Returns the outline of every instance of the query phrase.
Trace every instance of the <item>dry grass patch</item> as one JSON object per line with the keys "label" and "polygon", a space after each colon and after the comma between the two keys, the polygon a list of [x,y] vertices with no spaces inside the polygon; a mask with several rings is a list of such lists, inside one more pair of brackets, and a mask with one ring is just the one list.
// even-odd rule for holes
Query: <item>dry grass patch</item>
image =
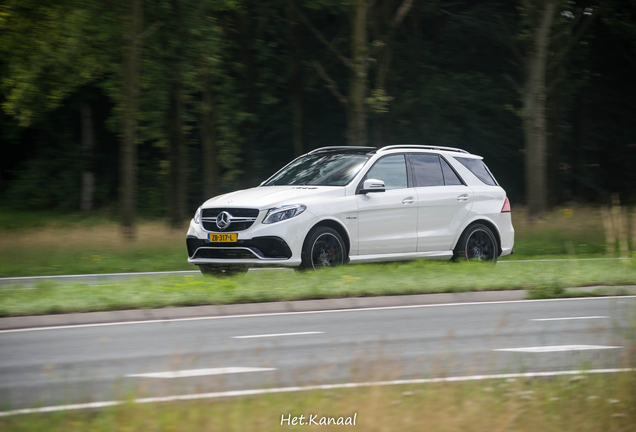
{"label": "dry grass patch", "polygon": [[[90,412],[64,412],[52,414],[31,414],[0,419],[0,429],[10,431],[121,431],[184,431],[270,431],[291,430],[326,431],[348,429],[367,431],[491,432],[496,431],[523,431],[562,432],[607,431],[626,432],[636,430],[636,373],[616,374],[533,379],[490,380],[477,382],[358,388],[354,389],[313,391],[177,403],[131,404]],[[284,419],[296,417],[300,421],[301,414],[307,423],[312,415],[317,423],[324,417],[344,420],[355,416],[356,426],[288,425]]]}

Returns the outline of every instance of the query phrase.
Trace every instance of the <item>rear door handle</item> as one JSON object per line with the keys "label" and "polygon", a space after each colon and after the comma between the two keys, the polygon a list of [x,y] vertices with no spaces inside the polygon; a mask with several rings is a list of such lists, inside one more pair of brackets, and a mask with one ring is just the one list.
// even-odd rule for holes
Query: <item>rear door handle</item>
{"label": "rear door handle", "polygon": [[458,202],[459,201],[467,201],[469,198],[468,194],[463,194],[457,197]]}
{"label": "rear door handle", "polygon": [[404,204],[411,204],[415,202],[414,198],[412,197],[408,197],[402,200],[403,205]]}

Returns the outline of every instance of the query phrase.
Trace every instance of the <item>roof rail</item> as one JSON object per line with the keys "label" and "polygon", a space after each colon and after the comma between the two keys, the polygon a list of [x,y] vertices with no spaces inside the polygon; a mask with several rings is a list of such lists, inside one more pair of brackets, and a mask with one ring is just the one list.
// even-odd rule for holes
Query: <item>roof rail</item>
{"label": "roof rail", "polygon": [[323,147],[315,149],[309,152],[308,154],[312,154],[325,151],[336,150],[364,150],[375,151],[378,149],[374,147],[358,146],[329,146],[327,147]]}
{"label": "roof rail", "polygon": [[450,147],[437,146],[421,145],[411,145],[407,144],[405,145],[392,145],[383,147],[377,151],[381,152],[394,149],[406,148],[423,149],[433,150],[448,151],[458,152],[467,154],[471,154],[469,152],[462,149]]}

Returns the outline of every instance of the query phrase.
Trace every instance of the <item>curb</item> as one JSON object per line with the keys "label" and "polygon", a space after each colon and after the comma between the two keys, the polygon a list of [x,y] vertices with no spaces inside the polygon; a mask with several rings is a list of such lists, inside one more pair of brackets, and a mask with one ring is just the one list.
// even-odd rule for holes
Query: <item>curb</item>
{"label": "curb", "polygon": [[219,316],[318,311],[348,309],[437,304],[503,301],[523,300],[528,292],[524,290],[511,290],[509,291],[494,291],[430,294],[404,295],[373,297],[364,297],[276,302],[199,306],[170,308],[127,310],[15,317],[0,318],[0,331],[31,328],[113,323],[120,322],[168,320]]}
{"label": "curb", "polygon": [[[171,308],[126,310],[14,317],[0,318],[0,331],[32,328],[132,322],[190,319],[209,317],[319,311],[353,309],[463,303],[518,301],[526,299],[529,291],[525,290],[503,290],[494,291],[404,295],[292,301],[220,305],[213,305]],[[603,296],[632,295],[636,294],[636,286],[597,286],[573,288],[566,288],[572,292],[594,292]]]}

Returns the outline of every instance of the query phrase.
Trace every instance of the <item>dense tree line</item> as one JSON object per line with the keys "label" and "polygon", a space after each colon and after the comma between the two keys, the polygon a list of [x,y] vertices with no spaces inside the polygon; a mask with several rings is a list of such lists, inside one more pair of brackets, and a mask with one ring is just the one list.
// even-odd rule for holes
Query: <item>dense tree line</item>
{"label": "dense tree line", "polygon": [[636,0],[519,0],[269,0],[5,0],[0,6],[0,138],[2,145],[0,188],[3,206],[33,209],[90,210],[106,207],[118,208],[125,234],[133,238],[136,212],[166,217],[178,228],[205,197],[257,184],[295,155],[325,145],[386,145],[404,142],[459,147],[484,156],[513,201],[527,203],[533,215],[568,200],[601,201],[614,191],[635,202],[636,170]]}

